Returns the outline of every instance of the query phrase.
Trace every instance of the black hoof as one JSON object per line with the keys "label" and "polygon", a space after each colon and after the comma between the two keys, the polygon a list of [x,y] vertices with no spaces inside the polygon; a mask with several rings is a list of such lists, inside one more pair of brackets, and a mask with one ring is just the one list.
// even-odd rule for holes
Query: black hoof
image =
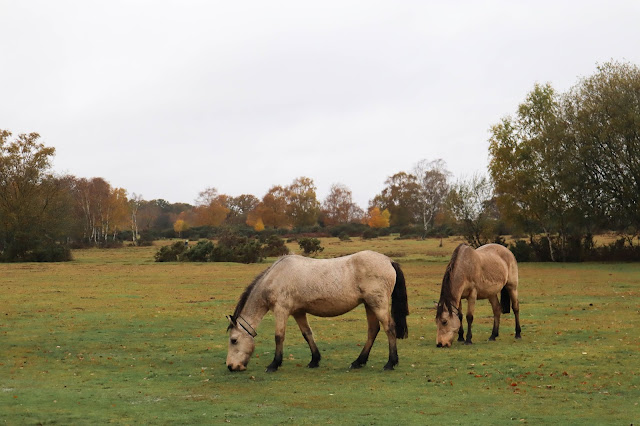
{"label": "black hoof", "polygon": [[319,367],[319,363],[317,362],[313,362],[313,361],[309,363],[307,367],[310,368],[317,368]]}
{"label": "black hoof", "polygon": [[386,364],[383,369],[386,371],[389,371],[394,370],[394,366],[391,364]]}
{"label": "black hoof", "polygon": [[472,341],[465,341],[464,344],[467,345],[471,345],[473,344]]}
{"label": "black hoof", "polygon": [[358,369],[362,368],[365,364],[363,364],[355,361],[351,364],[350,369]]}
{"label": "black hoof", "polygon": [[462,337],[460,337],[456,340],[459,342],[463,342],[464,340],[464,338]]}
{"label": "black hoof", "polygon": [[492,336],[487,340],[491,341],[495,341],[496,339],[496,337],[494,336]]}
{"label": "black hoof", "polygon": [[521,335],[516,335],[515,338],[517,339],[521,339]]}
{"label": "black hoof", "polygon": [[268,366],[265,371],[265,372],[269,373],[273,373],[277,371],[278,369],[278,367],[276,366]]}

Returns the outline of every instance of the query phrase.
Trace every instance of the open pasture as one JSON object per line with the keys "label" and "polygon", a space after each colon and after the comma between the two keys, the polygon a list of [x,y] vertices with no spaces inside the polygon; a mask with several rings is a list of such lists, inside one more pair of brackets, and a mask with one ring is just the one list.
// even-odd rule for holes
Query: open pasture
{"label": "open pasture", "polygon": [[153,263],[156,247],[76,251],[73,262],[58,264],[0,264],[0,424],[180,423],[295,424],[496,424],[501,423],[628,424],[640,422],[640,264],[520,264],[522,341],[514,341],[513,314],[503,315],[498,341],[488,342],[493,317],[488,301],[477,302],[473,345],[439,349],[435,347],[434,306],[448,259],[459,240],[449,238],[441,249],[437,240],[417,241],[387,237],[368,241],[323,239],[323,257],[333,257],[368,248],[385,253],[399,262],[406,276],[410,310],[408,339],[397,341],[400,362],[395,371],[382,371],[388,352],[385,335],[379,335],[366,368],[348,371],[366,338],[366,318],[362,306],[339,318],[308,318],[323,356],[319,369],[306,369],[311,354],[293,319],[289,318],[283,366],[274,375],[263,372],[273,357],[273,316],[269,313],[257,331],[256,350],[246,372],[230,373],[225,364],[227,341],[225,314],[231,313],[243,288],[274,259],[251,265],[223,263]]}

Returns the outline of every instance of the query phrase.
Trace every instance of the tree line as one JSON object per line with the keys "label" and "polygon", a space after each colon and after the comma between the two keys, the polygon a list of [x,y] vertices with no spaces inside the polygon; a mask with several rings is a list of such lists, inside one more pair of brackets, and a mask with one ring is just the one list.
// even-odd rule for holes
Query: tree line
{"label": "tree line", "polygon": [[70,256],[68,246],[116,244],[128,240],[137,245],[158,237],[210,237],[216,229],[227,227],[254,233],[328,232],[337,228],[343,232],[373,235],[382,230],[398,232],[403,236],[423,237],[462,234],[473,247],[493,241],[502,242],[501,235],[514,235],[523,237],[511,248],[520,258],[557,261],[589,259],[596,250],[592,235],[608,230],[620,234],[617,251],[639,257],[636,243],[640,228],[640,73],[635,64],[610,62],[598,67],[594,75],[581,80],[566,93],[557,93],[550,84],[536,84],[513,116],[506,116],[490,128],[488,175],[478,173],[454,180],[443,159],[418,161],[410,171],[400,171],[386,179],[383,190],[369,201],[366,211],[354,202],[351,190],[342,183],[333,184],[325,200],[318,200],[313,178],[298,177],[288,185],[273,185],[262,198],[249,194],[234,196],[219,193],[213,186],[203,190],[193,204],[147,199],[112,186],[104,179],[56,175],[50,168],[55,149],[44,145],[36,132],[15,137],[8,130],[0,130],[0,260],[59,260]]}

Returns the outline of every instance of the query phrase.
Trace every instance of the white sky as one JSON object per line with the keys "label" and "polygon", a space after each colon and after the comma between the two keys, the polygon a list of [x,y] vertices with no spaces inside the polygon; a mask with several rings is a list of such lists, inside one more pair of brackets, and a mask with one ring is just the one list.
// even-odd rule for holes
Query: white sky
{"label": "white sky", "polygon": [[249,193],[261,198],[273,184],[288,185],[299,175],[313,178],[322,202],[333,182],[347,184],[361,208],[383,188],[385,179],[398,171],[410,171],[419,160],[443,158],[456,178],[486,171],[489,127],[513,112],[536,82],[548,82],[564,93],[581,78],[595,73],[597,64],[617,59],[640,65],[640,1],[630,1],[333,1],[60,1],[0,0],[0,128],[14,133],[39,132],[45,145],[56,147],[54,170],[82,177],[102,177],[115,186],[150,199],[192,203],[206,186],[232,196]]}

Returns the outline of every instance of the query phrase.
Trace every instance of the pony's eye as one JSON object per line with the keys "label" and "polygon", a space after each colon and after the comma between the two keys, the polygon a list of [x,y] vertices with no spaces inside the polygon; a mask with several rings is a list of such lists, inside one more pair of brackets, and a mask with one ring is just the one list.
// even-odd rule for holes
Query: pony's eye
{"label": "pony's eye", "polygon": [[447,320],[445,319],[442,320],[442,325],[445,326],[447,325]]}
{"label": "pony's eye", "polygon": [[236,345],[237,343],[237,339],[233,338],[231,340],[230,338],[230,342],[232,345]]}

